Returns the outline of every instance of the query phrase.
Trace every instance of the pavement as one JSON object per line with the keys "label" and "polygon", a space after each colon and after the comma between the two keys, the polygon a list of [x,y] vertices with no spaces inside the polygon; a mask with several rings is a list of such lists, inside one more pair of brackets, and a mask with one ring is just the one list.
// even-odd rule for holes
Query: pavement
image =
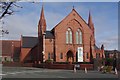
{"label": "pavement", "polygon": [[75,73],[73,70],[69,70],[53,69],[48,69],[38,68],[22,67],[2,67],[2,73],[0,75],[2,78],[112,78],[117,79],[118,77],[119,76],[112,73],[106,73],[104,74],[100,72],[92,70],[87,70],[87,72],[86,74],[84,70],[77,70]]}

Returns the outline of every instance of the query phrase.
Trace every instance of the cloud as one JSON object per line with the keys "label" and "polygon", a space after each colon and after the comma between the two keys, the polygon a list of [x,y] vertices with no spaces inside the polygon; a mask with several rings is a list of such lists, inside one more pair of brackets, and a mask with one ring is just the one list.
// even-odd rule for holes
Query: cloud
{"label": "cloud", "polygon": [[7,38],[8,39],[20,39],[20,35],[33,36],[37,36],[37,27],[36,22],[38,22],[38,16],[37,18],[36,13],[30,13],[27,15],[16,15],[18,14],[11,16],[7,17],[4,21],[5,21],[5,25],[3,25],[4,29],[6,29],[10,32],[9,33],[8,35],[4,35],[3,39]]}
{"label": "cloud", "polygon": [[99,46],[100,47],[103,43],[104,45],[106,50],[107,49],[118,49],[118,36],[113,36],[111,37],[107,37],[104,39],[98,40],[97,43]]}
{"label": "cloud", "polygon": [[[37,36],[38,26],[38,22],[40,17],[40,13],[32,12],[28,13],[27,15],[27,13],[25,14],[21,13],[23,14],[14,14],[16,15],[6,17],[4,21],[6,23],[3,25],[4,29],[9,31],[9,34],[7,35],[3,35],[5,36],[1,39],[20,39],[21,35],[26,36]],[[46,20],[47,26],[47,30],[50,30],[62,20],[60,19],[62,19],[66,16],[62,16],[64,15],[58,13],[50,12],[44,10]]]}
{"label": "cloud", "polygon": [[46,16],[47,29],[50,30],[53,28],[54,28],[54,26],[58,24],[65,16],[62,15],[62,14],[51,12],[47,12],[47,10],[45,14]]}

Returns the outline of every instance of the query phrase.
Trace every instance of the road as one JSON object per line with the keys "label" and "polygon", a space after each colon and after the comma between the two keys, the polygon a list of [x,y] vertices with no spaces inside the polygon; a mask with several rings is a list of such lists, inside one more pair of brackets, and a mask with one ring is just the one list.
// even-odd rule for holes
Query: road
{"label": "road", "polygon": [[74,70],[67,70],[53,69],[47,69],[37,68],[23,67],[3,67],[2,70],[2,74],[0,74],[1,77],[2,75],[2,78],[118,78],[118,76],[111,73],[108,73],[104,74],[100,72],[96,71],[89,71],[87,70],[88,73],[85,73],[84,70],[77,70],[76,74],[75,72],[72,71]]}

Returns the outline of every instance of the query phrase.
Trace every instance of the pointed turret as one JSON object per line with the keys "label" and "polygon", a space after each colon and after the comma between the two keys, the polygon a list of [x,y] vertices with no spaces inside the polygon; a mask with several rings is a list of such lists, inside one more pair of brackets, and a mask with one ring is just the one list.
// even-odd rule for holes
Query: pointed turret
{"label": "pointed turret", "polygon": [[46,22],[44,14],[44,9],[42,5],[42,8],[40,18],[38,26],[38,36],[42,35],[42,33],[43,35],[46,30]]}
{"label": "pointed turret", "polygon": [[104,50],[104,45],[102,43],[101,48],[101,50]]}
{"label": "pointed turret", "polygon": [[40,18],[38,25],[38,47],[37,60],[38,65],[41,61],[42,64],[43,60],[43,48],[44,50],[43,46],[45,37],[44,33],[45,35],[46,27],[46,22],[44,14],[44,9],[42,5],[42,8]]}
{"label": "pointed turret", "polygon": [[90,11],[89,10],[89,14],[88,25],[91,26],[93,25],[92,18]]}
{"label": "pointed turret", "polygon": [[101,46],[102,53],[102,57],[105,58],[104,47],[103,43]]}
{"label": "pointed turret", "polygon": [[90,11],[89,12],[89,16],[88,21],[88,25],[93,32],[94,34],[94,25],[92,21],[92,17]]}

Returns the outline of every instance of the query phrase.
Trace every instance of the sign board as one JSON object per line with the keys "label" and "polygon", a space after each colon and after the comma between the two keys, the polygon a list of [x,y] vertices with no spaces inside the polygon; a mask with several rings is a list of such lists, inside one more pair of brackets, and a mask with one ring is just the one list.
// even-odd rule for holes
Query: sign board
{"label": "sign board", "polygon": [[78,57],[78,62],[83,62],[83,47],[78,47],[78,55],[77,53]]}

